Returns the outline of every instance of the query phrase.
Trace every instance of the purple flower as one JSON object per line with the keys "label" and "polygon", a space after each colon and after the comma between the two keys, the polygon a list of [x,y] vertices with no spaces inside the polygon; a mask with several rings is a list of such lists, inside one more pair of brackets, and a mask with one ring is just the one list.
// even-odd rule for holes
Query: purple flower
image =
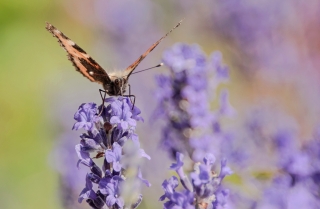
{"label": "purple flower", "polygon": [[209,168],[207,169],[211,169],[212,166],[216,160],[216,159],[213,154],[208,153],[203,159],[204,164]]}
{"label": "purple flower", "polygon": [[77,112],[75,113],[74,118],[77,122],[74,125],[72,129],[74,130],[78,130],[82,128],[88,131],[90,131],[94,128],[94,124],[97,122],[98,118],[96,115],[97,111],[97,105],[93,103],[83,103],[79,108]]}
{"label": "purple flower", "polygon": [[142,157],[147,158],[149,160],[152,158],[147,154],[146,153],[144,150],[145,149],[139,149],[139,156]]}
{"label": "purple flower", "polygon": [[193,191],[192,185],[191,184],[188,178],[185,174],[183,170],[183,165],[184,165],[183,161],[183,157],[184,157],[182,153],[177,152],[176,155],[176,159],[177,163],[173,163],[170,167],[170,169],[175,170],[179,176],[181,182],[185,189],[190,190],[188,191]]}
{"label": "purple flower", "polygon": [[[140,148],[139,137],[135,132],[136,120],[142,120],[141,113],[137,107],[133,108],[128,98],[120,97],[113,97],[106,99],[107,107],[99,107],[103,111],[100,117],[96,117],[97,109],[96,104],[90,103],[81,105],[78,110],[75,118],[78,122],[75,124],[74,129],[78,129],[83,126],[88,132],[81,135],[81,139],[79,144],[75,146],[76,151],[79,159],[78,164],[83,164],[91,169],[87,175],[86,180],[86,185],[79,197],[79,203],[84,199],[92,208],[97,209],[109,207],[124,208],[124,201],[120,189],[120,185],[125,184],[126,169],[136,166],[128,161],[124,166],[120,163],[123,159],[123,147],[128,140],[132,141],[134,145],[131,149],[134,149],[133,153],[138,153],[142,157],[151,158]],[[138,183],[142,182],[148,186],[151,186],[147,180],[143,179],[141,173],[133,179]],[[101,167],[96,164],[94,160],[103,157],[104,160]],[[142,200],[142,195],[137,195],[141,198],[137,201],[128,204],[130,205],[138,205]],[[97,191],[93,185],[93,184],[99,185]]]}
{"label": "purple flower", "polygon": [[216,201],[213,202],[213,204],[214,208],[221,209],[219,208],[223,209],[221,208],[226,208],[226,206],[228,202],[229,190],[225,189],[226,190],[222,190],[218,192],[217,191],[216,197]]}
{"label": "purple flower", "polygon": [[[165,194],[161,196],[159,200],[162,201],[168,199],[168,201],[164,203],[164,208],[195,208],[195,203],[201,207],[207,208],[208,204],[210,207],[208,208],[216,208],[221,207],[226,205],[226,199],[228,195],[228,190],[222,189],[221,183],[224,177],[232,173],[230,169],[226,165],[226,160],[221,161],[221,170],[219,176],[215,175],[211,170],[212,167],[215,161],[215,157],[211,154],[207,154],[202,163],[196,163],[194,172],[190,173],[190,178],[192,179],[191,184],[187,176],[179,174],[180,180],[185,189],[181,192],[177,192],[176,189],[178,185],[178,181],[177,177],[172,176],[169,180],[165,180],[162,185],[165,192]],[[181,169],[183,164],[182,159],[183,155],[177,152],[177,163],[172,164],[171,169],[176,169],[177,173]]]}
{"label": "purple flower", "polygon": [[151,185],[151,183],[147,180],[142,177],[141,169],[139,167],[138,172],[138,173],[137,177],[148,187],[152,186]]}
{"label": "purple flower", "polygon": [[135,127],[136,125],[136,120],[132,118],[132,113],[130,107],[126,101],[128,100],[124,99],[121,101],[118,100],[112,103],[111,104],[111,115],[113,115],[110,120],[110,123],[113,124],[118,124],[118,128],[119,127],[123,129],[127,129],[130,127]]}
{"label": "purple flower", "polygon": [[[264,109],[261,108],[250,110],[249,122],[245,122],[247,132],[244,138],[234,135],[231,146],[227,145],[226,149],[233,149],[233,146],[237,146],[239,151],[247,153],[246,165],[242,167],[238,165],[238,161],[234,161],[235,172],[244,180],[243,185],[249,185],[254,183],[255,187],[262,193],[259,195],[245,198],[242,196],[239,201],[234,198],[230,198],[235,206],[242,205],[246,208],[316,208],[320,205],[319,192],[319,180],[318,176],[320,168],[319,159],[320,154],[319,138],[315,135],[313,139],[306,140],[301,139],[296,127],[297,124],[292,117],[286,115],[272,106],[272,108]],[[225,162],[221,162],[221,169],[219,177],[223,178],[225,173],[230,173],[230,169],[225,164]],[[235,194],[237,192],[230,190],[230,197],[239,196],[243,195],[241,190]],[[258,175],[253,175],[248,177],[247,169],[248,165],[254,173],[258,173]],[[248,203],[244,200],[249,199]],[[241,131],[239,129],[236,134]]]}
{"label": "purple flower", "polygon": [[92,188],[93,188],[93,185],[89,177],[89,175],[87,175],[86,178],[86,186],[82,191],[79,196],[78,202],[80,203],[84,200],[82,199],[96,199],[96,197],[97,197],[95,192],[94,192]]}
{"label": "purple flower", "polygon": [[183,156],[184,158],[183,154],[179,153],[177,153],[176,156],[177,163],[173,163],[170,167],[170,169],[176,170],[176,171],[179,175],[180,176],[184,175],[183,170],[183,164],[184,166],[183,160]]}
{"label": "purple flower", "polygon": [[234,116],[236,112],[229,102],[229,98],[228,100],[229,94],[227,90],[223,90],[220,95],[220,107],[219,114],[231,117],[232,116]]}
{"label": "purple flower", "polygon": [[119,172],[121,170],[122,166],[120,162],[121,158],[122,149],[120,145],[119,144],[115,142],[113,145],[113,149],[111,150],[106,150],[105,155],[105,157],[108,163],[113,163],[113,169],[117,172]]}
{"label": "purple flower", "polygon": [[[219,116],[234,113],[233,109],[227,99],[227,91],[223,92],[221,109],[218,115],[211,112],[209,107],[208,82],[210,71],[215,71],[217,75],[215,81],[216,84],[227,79],[228,75],[228,71],[226,67],[221,65],[221,56],[215,55],[211,58],[213,61],[207,60],[207,56],[202,51],[198,45],[176,44],[171,48],[163,53],[163,62],[171,70],[171,76],[157,76],[158,89],[155,95],[158,100],[159,105],[155,113],[155,117],[160,117],[166,119],[168,125],[163,129],[162,142],[163,147],[171,153],[175,157],[175,152],[184,152],[185,149],[190,155],[196,149],[195,144],[189,144],[190,139],[195,138],[192,136],[197,135],[195,141],[203,136],[195,133],[202,133],[212,131],[213,124],[217,124],[217,120]],[[206,146],[206,150],[197,150],[198,153],[214,152],[211,146]],[[209,145],[215,137],[210,137]],[[201,155],[199,159],[204,158]],[[209,94],[212,94],[211,89]]]}
{"label": "purple flower", "polygon": [[[159,200],[169,199],[164,204],[164,208],[197,208],[194,206],[205,208],[211,208],[225,205],[225,199],[228,195],[224,193],[221,184],[224,177],[232,173],[230,169],[226,165],[226,161],[223,160],[220,175],[213,175],[212,167],[215,161],[215,156],[211,153],[217,153],[223,137],[221,129],[216,131],[219,125],[218,121],[220,117],[227,115],[231,116],[234,111],[228,101],[228,93],[224,90],[221,95],[221,108],[215,113],[210,111],[209,104],[209,98],[208,91],[212,94],[212,90],[208,90],[209,84],[208,79],[211,70],[215,73],[213,89],[215,91],[218,84],[227,80],[228,76],[228,69],[221,64],[221,54],[212,55],[211,60],[207,60],[206,56],[197,45],[176,44],[170,49],[165,52],[163,56],[163,61],[169,68],[171,72],[171,76],[158,76],[157,81],[159,88],[156,94],[159,104],[155,116],[163,118],[167,121],[167,126],[163,128],[162,143],[171,155],[175,155],[177,163],[173,163],[170,168],[176,171],[184,188],[183,192],[176,192],[177,180],[174,176],[169,181],[165,181],[162,185],[165,193]],[[183,170],[183,153],[188,153],[192,158],[195,167],[195,171],[190,173],[191,182]],[[220,202],[216,199],[218,194]]]}
{"label": "purple flower", "polygon": [[164,208],[170,209],[173,208],[182,208],[180,209],[187,208],[195,208],[192,206],[193,202],[193,193],[188,191],[187,191],[180,193],[175,191],[175,189],[178,185],[178,179],[174,176],[169,179],[170,180],[165,180],[162,185],[162,187],[165,192],[165,194],[161,196],[159,200],[162,201],[166,199],[170,200],[165,203],[164,204]]}
{"label": "purple flower", "polygon": [[92,132],[87,132],[89,133],[84,133],[79,137],[82,139],[80,143],[81,143],[82,147],[82,151],[92,152],[95,151],[99,150],[101,145],[102,141],[103,138],[101,137],[100,133],[99,133],[94,136]]}
{"label": "purple flower", "polygon": [[164,64],[170,67],[177,75],[179,80],[185,78],[182,73],[186,70],[191,69],[195,70],[193,71],[195,72],[190,71],[191,74],[195,75],[194,72],[202,73],[207,70],[206,69],[206,58],[199,46],[197,45],[196,45],[177,44],[173,46],[171,50],[168,50],[164,52],[163,57]]}
{"label": "purple flower", "polygon": [[233,173],[231,169],[225,164],[227,164],[227,160],[226,159],[222,159],[224,160],[221,160],[221,168],[219,176],[221,179],[222,180],[225,176],[230,175]]}
{"label": "purple flower", "polygon": [[213,52],[210,57],[211,63],[210,68],[213,68],[213,70],[215,74],[215,82],[218,84],[222,82],[227,82],[229,79],[229,68],[226,66],[222,64],[222,54],[219,52]]}
{"label": "purple flower", "polygon": [[[171,78],[167,76],[161,75],[157,75],[155,78],[157,84],[159,89],[162,89],[155,92],[154,96],[157,100],[158,101],[165,101],[170,102],[170,98],[171,98],[173,93],[173,89],[171,88],[172,84]],[[163,102],[161,103],[159,103],[159,109],[158,107],[155,111],[154,116],[155,117],[165,116],[163,109],[166,108],[170,108],[171,106],[171,104],[166,104]],[[165,105],[167,106],[164,106]]]}
{"label": "purple flower", "polygon": [[161,196],[159,200],[162,201],[166,198],[170,198],[175,191],[175,189],[178,185],[178,181],[177,177],[173,176],[168,180],[166,180],[162,183],[162,187],[165,192],[165,194]]}
{"label": "purple flower", "polygon": [[198,187],[200,187],[204,184],[207,184],[210,180],[210,170],[208,170],[208,167],[202,164],[202,165],[199,166],[199,171],[193,172],[190,175],[192,179],[193,184]]}
{"label": "purple flower", "polygon": [[169,201],[165,202],[163,206],[164,209],[195,209],[194,202],[194,198],[193,193],[188,191],[183,191],[185,192],[174,192],[170,198]]}
{"label": "purple flower", "polygon": [[90,167],[94,164],[91,158],[90,159],[90,155],[89,152],[83,150],[84,145],[79,144],[75,147],[78,157],[79,157],[79,161],[78,163],[80,162],[85,165],[89,167]]}
{"label": "purple flower", "polygon": [[141,114],[141,110],[136,106],[134,106],[131,102],[129,98],[126,98],[126,101],[129,106],[129,107],[131,110],[132,115],[131,118],[137,121],[141,121],[144,122],[144,120],[140,114]]}
{"label": "purple flower", "polygon": [[122,208],[124,205],[124,201],[120,195],[120,184],[121,184],[123,180],[118,176],[113,176],[112,178],[108,177],[102,179],[99,183],[99,188],[102,194],[107,195],[106,200],[106,204],[108,207],[112,207],[113,205],[117,204],[118,207]]}

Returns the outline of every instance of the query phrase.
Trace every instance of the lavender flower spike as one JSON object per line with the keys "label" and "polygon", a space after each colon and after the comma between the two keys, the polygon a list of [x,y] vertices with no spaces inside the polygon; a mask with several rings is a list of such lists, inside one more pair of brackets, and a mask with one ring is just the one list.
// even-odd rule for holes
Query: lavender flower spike
{"label": "lavender flower spike", "polygon": [[[159,87],[156,92],[156,96],[159,105],[155,114],[155,116],[163,119],[167,121],[167,126],[163,127],[162,144],[163,148],[171,153],[171,157],[175,157],[177,152],[183,153],[187,152],[190,156],[194,154],[193,160],[197,161],[201,161],[206,153],[215,153],[213,142],[215,128],[219,126],[218,121],[220,117],[234,115],[234,111],[228,100],[228,94],[226,90],[221,93],[221,110],[214,112],[210,111],[209,100],[214,93],[218,84],[228,79],[228,68],[221,64],[222,56],[216,53],[210,58],[207,57],[198,45],[176,44],[172,47],[163,53],[163,62],[169,69],[171,74],[168,76],[162,75],[157,77],[156,80]],[[202,143],[198,141],[204,141],[198,138],[209,138],[208,145],[205,145],[206,151],[197,145]],[[211,81],[208,80],[211,74],[214,74]],[[213,80],[216,85],[211,85]],[[189,143],[194,140],[197,143]],[[212,86],[214,89],[207,89]]]}
{"label": "lavender flower spike", "polygon": [[[226,205],[227,190],[223,189],[221,184],[224,177],[233,173],[226,165],[226,160],[221,160],[221,170],[220,175],[216,175],[216,172],[212,171],[212,167],[216,160],[214,153],[216,153],[221,137],[221,131],[218,119],[223,116],[234,116],[234,111],[228,100],[228,94],[226,90],[222,92],[220,100],[221,109],[212,113],[209,108],[209,100],[214,91],[220,83],[228,80],[228,68],[221,64],[221,55],[217,53],[213,54],[209,60],[197,45],[177,44],[163,54],[163,62],[167,65],[171,72],[171,76],[158,76],[157,80],[159,88],[156,94],[158,100],[159,106],[155,115],[166,120],[167,124],[163,129],[162,144],[172,157],[176,156],[176,163],[173,163],[170,168],[176,171],[184,188],[181,193],[176,191],[178,179],[172,176],[169,181],[165,180],[162,185],[165,192],[160,198],[161,201],[168,200],[163,205],[166,209],[177,208],[196,208],[215,209]],[[183,167],[184,165],[182,152],[190,155],[195,170],[188,175],[184,174]],[[211,71],[215,74],[214,86],[208,80]],[[208,89],[210,83],[215,89]],[[209,91],[211,95],[207,95]]]}
{"label": "lavender flower spike", "polygon": [[[228,190],[222,189],[221,182],[226,175],[230,175],[232,173],[230,169],[226,166],[226,160],[221,161],[222,169],[219,176],[215,175],[214,174],[211,169],[213,165],[214,159],[214,155],[208,154],[206,158],[204,158],[202,163],[197,163],[195,167],[195,171],[190,174],[190,178],[192,179],[191,183],[186,175],[183,175],[183,179],[180,179],[185,189],[181,192],[177,192],[176,189],[178,186],[178,181],[177,177],[173,176],[168,180],[165,180],[162,185],[165,192],[165,194],[160,197],[159,201],[169,200],[164,203],[164,208],[197,208],[195,207],[197,204],[198,208],[216,208],[224,206],[226,203],[226,198],[228,195]],[[182,169],[183,162],[182,161],[182,154],[177,153],[177,163],[172,164],[171,168]],[[191,184],[187,186],[184,185],[186,181]],[[179,176],[182,174],[178,174]]]}
{"label": "lavender flower spike", "polygon": [[[76,151],[79,158],[80,163],[90,168],[86,178],[86,185],[79,197],[79,203],[85,199],[88,204],[94,209],[111,208],[116,208],[121,209],[130,207],[134,204],[136,208],[142,200],[142,194],[139,195],[139,201],[131,202],[126,202],[122,196],[122,190],[123,186],[126,182],[126,169],[141,169],[135,164],[136,168],[131,167],[131,163],[122,164],[123,158],[123,147],[128,140],[132,141],[134,144],[133,148],[135,149],[139,159],[142,157],[150,158],[140,147],[139,139],[135,131],[136,121],[143,120],[139,114],[142,112],[136,107],[132,108],[132,104],[128,98],[120,97],[112,97],[105,100],[109,103],[107,107],[98,107],[103,109],[102,116],[97,116],[98,110],[97,105],[93,103],[82,104],[75,115],[76,122],[73,129],[78,130],[82,128],[88,131],[80,136],[81,139],[79,144],[75,146]],[[133,178],[138,184],[143,183],[150,186],[147,180],[143,179],[141,173]],[[103,165],[100,167],[95,163],[95,159],[103,157]],[[95,188],[94,184],[99,186]]]}

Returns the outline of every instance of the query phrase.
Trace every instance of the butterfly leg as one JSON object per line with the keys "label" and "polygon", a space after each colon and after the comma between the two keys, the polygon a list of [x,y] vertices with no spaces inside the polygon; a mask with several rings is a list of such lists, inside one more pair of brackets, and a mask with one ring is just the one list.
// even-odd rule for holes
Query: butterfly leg
{"label": "butterfly leg", "polygon": [[[132,104],[133,104],[132,109],[133,110],[134,109],[135,101],[135,96],[133,95],[131,95],[131,86],[132,85],[128,84],[129,88],[129,97]],[[133,102],[131,101],[131,97],[133,97]]]}
{"label": "butterfly leg", "polygon": [[[135,95],[122,95],[129,98],[131,103],[132,103],[132,111],[134,109],[135,101]],[[133,103],[131,99],[131,98],[133,98]]]}
{"label": "butterfly leg", "polygon": [[[102,101],[100,113],[99,112],[98,117],[101,116],[102,112],[103,112],[103,108],[106,96],[107,92],[107,91],[100,89],[99,90],[99,91]],[[102,93],[103,91],[104,95],[102,97]]]}
{"label": "butterfly leg", "polygon": [[[132,105],[133,103],[132,109],[133,111],[135,104],[135,95],[129,95],[129,98],[133,97],[133,100]],[[131,99],[130,100],[131,102]]]}
{"label": "butterfly leg", "polygon": [[[129,97],[131,103],[133,104],[132,109],[133,110],[134,109],[135,101],[135,95],[131,95],[131,88],[130,84],[128,84],[129,90],[129,95],[122,95],[128,97]],[[131,97],[133,97],[133,101],[132,102]]]}

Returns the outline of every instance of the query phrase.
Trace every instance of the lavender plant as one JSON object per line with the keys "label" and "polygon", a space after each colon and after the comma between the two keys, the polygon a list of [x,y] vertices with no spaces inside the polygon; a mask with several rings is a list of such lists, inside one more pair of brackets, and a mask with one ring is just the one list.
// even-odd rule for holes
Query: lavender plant
{"label": "lavender plant", "polygon": [[[140,147],[139,139],[135,131],[137,121],[142,121],[143,119],[140,115],[141,111],[135,106],[133,107],[129,99],[124,97],[116,98],[113,97],[106,99],[108,106],[98,107],[93,103],[86,103],[81,105],[73,118],[77,121],[72,128],[75,130],[83,129],[88,131],[80,136],[81,139],[79,144],[75,146],[76,151],[79,158],[78,165],[82,164],[90,169],[86,176],[85,182],[85,187],[79,196],[78,202],[86,201],[93,209],[108,208],[136,208],[142,200],[142,195],[132,192],[125,203],[124,193],[125,195],[125,184],[129,179],[142,182],[150,187],[150,182],[142,178],[137,162],[133,162],[136,156],[151,159]],[[97,158],[103,158],[100,166],[97,161]],[[103,108],[101,116],[97,114]]]}
{"label": "lavender plant", "polygon": [[281,172],[276,172],[272,177],[269,185],[264,188],[262,198],[260,201],[256,201],[257,208],[287,208],[292,209],[297,207],[315,209],[320,207],[320,186],[319,182],[320,164],[319,158],[320,154],[319,133],[315,134],[314,138],[301,145],[297,142],[298,137],[292,132],[282,130],[277,132],[271,139],[271,142],[274,148],[274,152],[277,157],[275,162],[275,166]]}
{"label": "lavender plant", "polygon": [[[308,140],[304,139],[299,135],[297,123],[293,118],[280,111],[279,108],[260,108],[256,108],[251,107],[249,116],[245,121],[245,126],[235,130],[234,136],[224,142],[224,150],[228,150],[228,158],[238,176],[241,180],[243,184],[234,185],[229,197],[229,202],[238,208],[253,208],[260,209],[271,208],[280,209],[284,208],[293,209],[298,207],[314,209],[319,208],[320,202],[319,193],[320,189],[319,182],[319,158],[320,154],[319,137],[319,131],[315,131],[314,137]],[[239,135],[240,130],[248,132],[244,137]],[[247,191],[254,190],[254,195],[249,195]]]}
{"label": "lavender plant", "polygon": [[[176,163],[173,163],[170,168],[176,171],[179,177],[184,190],[180,192],[175,191],[178,185],[178,178],[174,176],[163,182],[162,186],[165,192],[160,198],[161,201],[167,200],[164,204],[164,208],[204,208],[208,209],[215,208],[220,208],[226,206],[226,198],[229,192],[221,186],[221,182],[226,175],[230,175],[232,172],[230,168],[226,166],[226,159],[222,159],[220,173],[218,174],[212,170],[215,160],[214,154],[218,154],[215,145],[217,145],[220,137],[219,118],[226,114],[230,114],[233,110],[228,101],[227,92],[223,91],[220,102],[221,106],[219,110],[215,112],[210,112],[209,103],[208,86],[212,86],[214,90],[220,82],[225,81],[228,77],[228,69],[221,64],[221,55],[215,52],[208,61],[205,55],[197,45],[176,44],[170,49],[165,52],[163,58],[164,63],[169,67],[171,75],[167,76],[162,75],[157,77],[157,81],[159,88],[156,94],[159,105],[154,116],[163,118],[167,121],[167,125],[163,128],[162,145],[169,153],[171,157],[176,156]],[[183,172],[183,156],[182,152],[189,154],[193,160],[194,168],[189,177]],[[208,78],[210,71],[215,72],[215,81],[209,85]]]}

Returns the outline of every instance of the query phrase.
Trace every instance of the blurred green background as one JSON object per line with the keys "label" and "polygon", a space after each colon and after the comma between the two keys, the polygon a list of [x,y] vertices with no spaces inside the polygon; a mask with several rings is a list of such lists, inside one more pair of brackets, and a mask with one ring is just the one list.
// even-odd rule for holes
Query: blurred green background
{"label": "blurred green background", "polygon": [[55,69],[63,58],[59,56],[58,51],[44,27],[47,20],[53,20],[61,22],[72,22],[57,1],[43,1],[39,0],[27,1],[17,1],[1,0],[0,5],[0,75],[0,89],[1,93],[0,110],[1,143],[0,166],[0,208],[62,208],[57,195],[58,183],[56,174],[48,165],[48,154],[52,148],[54,140],[53,122],[47,119],[51,108],[50,94],[54,91],[57,82],[49,79],[58,73]]}
{"label": "blurred green background", "polygon": [[[294,71],[290,63],[293,59],[284,61],[288,66],[277,63],[271,66],[260,66],[251,62],[253,52],[245,54],[233,38],[225,34],[219,25],[212,29],[208,25],[207,18],[205,11],[219,9],[218,5],[207,7],[208,1],[193,6],[190,0],[183,3],[186,8],[179,7],[182,1],[153,1],[152,11],[140,10],[141,15],[152,13],[155,25],[160,25],[156,32],[143,28],[144,21],[137,23],[135,29],[140,32],[131,33],[146,44],[142,46],[135,47],[136,40],[129,42],[128,51],[135,51],[131,56],[120,56],[113,52],[121,40],[116,41],[114,34],[108,35],[101,22],[103,18],[96,14],[100,0],[90,1],[86,0],[44,1],[39,0],[25,1],[0,0],[0,138],[1,142],[0,163],[0,208],[20,209],[49,208],[63,208],[59,196],[59,177],[52,165],[51,153],[61,133],[71,127],[73,114],[81,103],[92,101],[99,102],[98,85],[89,82],[76,72],[56,40],[45,29],[45,21],[50,22],[93,56],[102,66],[124,68],[137,58],[145,49],[176,24],[181,19],[185,18],[183,24],[142,63],[140,69],[159,64],[163,50],[176,42],[199,43],[208,54],[215,50],[219,50],[223,53],[225,62],[231,67],[231,81],[228,85],[231,102],[239,113],[239,118],[249,104],[261,102],[262,97],[280,107],[297,120],[300,127],[300,135],[306,138],[311,137],[311,126],[319,122],[318,97],[313,90],[319,88],[319,63],[305,59],[310,57],[317,58],[320,50],[319,43],[319,26],[314,20],[316,16],[312,16],[309,8],[301,8],[297,5],[285,14],[289,23],[286,28],[276,28],[282,39],[289,40],[295,50],[301,52],[297,56],[302,67]],[[133,88],[138,98],[137,105],[142,108],[149,106],[154,84],[153,77],[155,72],[166,72],[164,67],[151,73],[140,74],[132,79]],[[147,119],[153,108],[152,104],[143,116]],[[232,23],[221,20],[221,24],[228,28]],[[310,16],[296,20],[298,14]],[[277,69],[292,69],[292,71],[271,71]],[[121,18],[127,16],[124,12],[117,24],[121,25]],[[277,58],[282,59],[282,52],[278,52]],[[130,31],[124,31],[127,37],[131,36]],[[160,185],[156,185],[158,189],[161,193]],[[148,89],[146,94],[141,89]],[[252,69],[260,71],[253,73]],[[157,207],[162,208],[160,202]]]}

